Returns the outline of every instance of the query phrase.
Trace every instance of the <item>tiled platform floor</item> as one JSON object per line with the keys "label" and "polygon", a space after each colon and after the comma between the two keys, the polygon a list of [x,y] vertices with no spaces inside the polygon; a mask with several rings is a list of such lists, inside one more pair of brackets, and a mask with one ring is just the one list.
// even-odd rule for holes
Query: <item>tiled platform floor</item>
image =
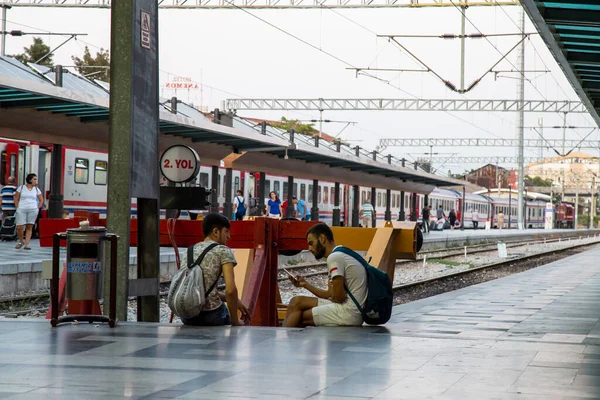
{"label": "tiled platform floor", "polygon": [[105,325],[66,325],[53,330],[46,321],[0,320],[0,399],[113,399],[127,397],[142,399],[178,398],[185,399],[384,399],[522,399],[527,400],[600,398],[600,250],[594,250],[520,274],[397,307],[392,321],[384,327],[287,329],[279,328],[201,328],[148,324],[123,324],[112,330]]}

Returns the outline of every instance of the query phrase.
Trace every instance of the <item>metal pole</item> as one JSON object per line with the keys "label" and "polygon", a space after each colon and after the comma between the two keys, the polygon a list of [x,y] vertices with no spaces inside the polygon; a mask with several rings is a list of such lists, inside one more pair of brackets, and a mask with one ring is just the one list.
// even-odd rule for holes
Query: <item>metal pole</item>
{"label": "metal pole", "polygon": [[0,42],[0,56],[5,56],[6,36],[6,11],[12,7],[5,5],[1,5],[2,11],[2,25],[1,34],[2,36]]}
{"label": "metal pole", "polygon": [[542,117],[538,119],[539,131],[540,136],[539,153],[540,160],[542,160],[542,162],[540,170],[540,174],[543,176],[544,169],[543,166],[544,165],[543,160],[544,151],[543,132],[543,117]]}
{"label": "metal pole", "polygon": [[512,188],[510,184],[509,187],[509,208],[508,213],[509,211],[508,222],[508,226],[509,230],[511,228],[512,204]]}
{"label": "metal pole", "polygon": [[562,173],[562,185],[561,198],[561,202],[565,201],[564,197],[565,193],[565,167],[564,162],[566,161],[565,158],[565,145],[566,131],[567,123],[566,125],[567,114],[565,111],[563,114],[563,125],[562,146],[561,157],[563,158]]}
{"label": "metal pole", "polygon": [[466,13],[466,8],[464,4],[461,8],[462,12],[461,25],[461,55],[460,66],[461,70],[460,87],[461,91],[465,89],[464,81],[465,75],[465,35]]}
{"label": "metal pole", "polygon": [[574,225],[574,229],[577,229],[578,217],[579,208],[578,204],[579,194],[579,178],[576,174],[575,179],[576,191],[575,208]]}
{"label": "metal pole", "polygon": [[232,172],[233,172],[232,168],[226,168],[225,179],[225,186],[224,190],[225,194],[225,199],[223,205],[224,208],[223,215],[229,219],[232,219],[233,210],[232,195],[232,177],[233,179]]}
{"label": "metal pole", "polygon": [[54,144],[53,147],[51,157],[51,171],[50,192],[48,210],[49,218],[61,218],[61,214],[63,207],[62,180],[62,145]]}
{"label": "metal pole", "polygon": [[[518,140],[519,144],[518,153],[518,215],[518,229],[521,230],[524,228],[524,211],[523,207],[524,201],[524,113],[525,79],[525,41],[521,42],[520,61],[520,66],[521,76],[519,82],[519,97],[520,105],[518,131]],[[521,8],[521,31],[525,34],[525,12],[523,8]]]}

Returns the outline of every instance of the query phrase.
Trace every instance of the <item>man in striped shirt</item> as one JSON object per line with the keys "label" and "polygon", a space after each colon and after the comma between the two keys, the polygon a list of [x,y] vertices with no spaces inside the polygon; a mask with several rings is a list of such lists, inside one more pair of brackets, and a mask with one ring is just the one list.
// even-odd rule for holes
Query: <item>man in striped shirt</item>
{"label": "man in striped shirt", "polygon": [[362,221],[362,226],[366,228],[371,228],[372,226],[372,216],[374,212],[374,207],[370,204],[370,200],[365,200],[364,204],[361,206],[360,210],[360,214]]}
{"label": "man in striped shirt", "polygon": [[8,184],[2,188],[1,192],[2,202],[2,211],[5,216],[13,216],[16,209],[15,205],[14,200],[15,193],[17,188],[14,185],[16,179],[12,176],[8,178]]}

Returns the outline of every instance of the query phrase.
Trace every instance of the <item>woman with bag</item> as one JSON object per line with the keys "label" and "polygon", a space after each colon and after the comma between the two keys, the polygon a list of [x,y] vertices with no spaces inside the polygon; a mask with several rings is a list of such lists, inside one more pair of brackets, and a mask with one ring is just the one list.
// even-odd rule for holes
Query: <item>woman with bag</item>
{"label": "woman with bag", "polygon": [[[18,187],[15,193],[14,200],[16,211],[16,219],[17,233],[19,242],[16,246],[16,250],[24,246],[24,250],[32,250],[29,246],[33,230],[35,224],[40,210],[44,204],[44,200],[41,192],[37,185],[37,174],[28,174],[26,177],[26,184]],[[24,237],[25,230],[25,239]]]}
{"label": "woman with bag", "polygon": [[[202,224],[202,228],[205,240],[189,248],[186,255],[182,257],[180,269],[173,278],[169,291],[168,304],[171,310],[180,317],[184,324],[198,326],[242,325],[250,320],[249,312],[238,298],[238,292],[235,284],[234,267],[237,263],[232,250],[225,245],[230,237],[230,221],[220,214],[212,213],[204,217]],[[217,290],[218,280],[222,274],[226,287],[224,293]]]}

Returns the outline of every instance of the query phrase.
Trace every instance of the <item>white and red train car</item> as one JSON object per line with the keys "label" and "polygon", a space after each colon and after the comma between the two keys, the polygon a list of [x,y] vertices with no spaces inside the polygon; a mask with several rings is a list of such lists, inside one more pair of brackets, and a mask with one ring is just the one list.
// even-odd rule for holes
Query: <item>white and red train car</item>
{"label": "white and red train car", "polygon": [[[82,210],[97,211],[102,215],[106,215],[108,157],[106,153],[63,146],[63,183],[64,207],[69,211]],[[18,184],[23,184],[27,173],[33,172],[38,174],[40,189],[48,195],[50,179],[50,154],[51,149],[35,143],[8,139],[0,139],[0,184],[5,185],[9,176],[16,176]],[[466,228],[472,228],[472,211],[476,210],[479,217],[479,226],[484,227],[486,222],[492,218],[492,226],[497,226],[497,215],[500,210],[505,214],[505,227],[508,227],[508,199],[467,193],[464,200],[465,204],[464,224]],[[332,224],[334,206],[335,184],[331,182],[319,182],[318,188],[313,188],[313,180],[294,179],[293,194],[303,200],[312,208],[313,190],[317,190],[319,215],[321,221]],[[456,190],[436,188],[428,197],[428,204],[432,206],[432,214],[435,215],[437,208],[441,205],[446,216],[452,208],[460,214],[462,210],[462,193]],[[251,193],[254,197],[258,190],[258,175],[252,172],[233,170],[232,193],[242,189],[246,197]],[[386,208],[386,190],[377,188],[375,198],[371,200],[371,187],[359,187],[361,206],[368,199],[376,209],[377,220],[383,220]],[[340,188],[340,217],[344,225],[350,225],[352,215],[353,193],[351,186],[342,184]],[[546,204],[539,201],[528,201],[526,205],[526,226],[540,229],[544,224],[543,210]],[[276,191],[281,199],[287,199],[288,187],[287,176],[266,175],[265,188],[267,192]],[[212,167],[202,165],[196,181],[199,186],[210,187],[212,180]],[[566,206],[561,204],[557,208],[557,219],[561,218],[566,221],[557,221],[560,227],[572,226],[573,215]],[[398,219],[401,203],[401,192],[392,190],[390,207],[393,220]],[[219,168],[219,176],[217,188],[218,198],[221,210],[225,199],[225,168]],[[407,220],[410,216],[412,193],[404,192],[404,210]],[[417,218],[420,222],[425,199],[425,195],[417,195]],[[513,200],[511,207],[512,220],[516,222],[517,204]],[[136,213],[135,204],[132,205],[132,216]]]}

